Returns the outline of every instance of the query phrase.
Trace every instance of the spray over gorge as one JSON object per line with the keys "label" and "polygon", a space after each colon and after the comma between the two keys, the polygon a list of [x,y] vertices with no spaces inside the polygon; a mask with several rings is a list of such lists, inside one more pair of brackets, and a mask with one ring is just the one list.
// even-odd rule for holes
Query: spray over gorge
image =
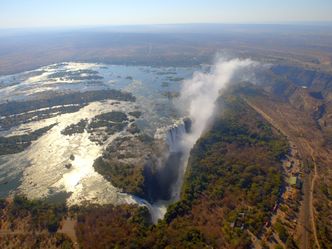
{"label": "spray over gorge", "polygon": [[225,60],[220,57],[211,68],[209,72],[195,72],[192,79],[186,80],[183,83],[179,100],[177,106],[181,107],[181,111],[190,119],[190,131],[186,132],[181,135],[181,140],[180,145],[182,153],[181,163],[179,166],[179,175],[178,179],[173,187],[173,196],[174,200],[179,199],[183,178],[188,161],[191,149],[207,127],[213,116],[215,109],[215,102],[220,94],[224,91],[234,78],[239,82],[249,76],[245,73],[243,69],[251,71],[257,64],[249,59],[237,59]]}

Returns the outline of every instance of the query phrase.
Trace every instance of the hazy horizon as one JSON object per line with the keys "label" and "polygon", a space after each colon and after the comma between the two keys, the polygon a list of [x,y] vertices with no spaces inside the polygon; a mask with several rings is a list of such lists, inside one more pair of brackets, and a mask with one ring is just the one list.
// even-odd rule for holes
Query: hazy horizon
{"label": "hazy horizon", "polygon": [[118,2],[101,0],[93,1],[66,1],[62,0],[56,1],[50,1],[32,0],[28,2],[21,0],[13,0],[0,3],[0,29],[27,28],[48,28],[81,27],[108,26],[144,25],[177,24],[237,24],[321,24],[332,23],[331,8],[332,10],[332,2],[327,0],[315,0],[273,1],[255,0],[251,1],[237,0],[231,3],[223,1],[209,0],[204,2],[198,1],[190,1],[186,0],[180,2],[173,0],[165,2],[146,0],[138,2],[130,0]]}

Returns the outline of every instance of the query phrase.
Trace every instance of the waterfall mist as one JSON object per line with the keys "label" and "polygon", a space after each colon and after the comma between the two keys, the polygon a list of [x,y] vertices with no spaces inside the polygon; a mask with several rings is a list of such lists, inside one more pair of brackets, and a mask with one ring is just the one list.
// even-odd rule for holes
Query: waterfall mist
{"label": "waterfall mist", "polygon": [[173,197],[175,200],[179,199],[183,178],[185,172],[191,149],[207,127],[209,122],[213,116],[215,108],[215,102],[220,94],[222,93],[233,80],[237,82],[248,78],[248,72],[252,72],[252,69],[257,63],[249,59],[236,59],[226,60],[219,58],[207,73],[199,72],[194,73],[192,79],[186,80],[183,83],[180,98],[177,104],[183,113],[188,116],[191,121],[191,128],[190,132],[183,135],[181,141],[182,155],[181,164],[179,168],[178,178],[173,187]]}

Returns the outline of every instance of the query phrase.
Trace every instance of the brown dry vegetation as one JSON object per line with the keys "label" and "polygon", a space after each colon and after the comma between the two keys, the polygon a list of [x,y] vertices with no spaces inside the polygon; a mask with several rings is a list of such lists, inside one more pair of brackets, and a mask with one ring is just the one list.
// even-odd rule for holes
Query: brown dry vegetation
{"label": "brown dry vegetation", "polygon": [[39,249],[49,248],[60,249],[68,249],[73,248],[72,242],[65,234],[57,233],[61,219],[67,212],[65,206],[55,206],[46,204],[40,201],[30,201],[23,197],[17,196],[12,200],[2,200],[0,210],[1,217],[0,228],[0,248],[6,248]]}

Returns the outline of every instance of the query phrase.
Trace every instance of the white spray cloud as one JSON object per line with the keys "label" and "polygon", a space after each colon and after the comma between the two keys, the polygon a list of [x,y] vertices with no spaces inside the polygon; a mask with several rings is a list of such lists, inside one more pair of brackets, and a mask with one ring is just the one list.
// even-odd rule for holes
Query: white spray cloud
{"label": "white spray cloud", "polygon": [[183,158],[183,162],[179,170],[179,175],[178,180],[173,187],[173,195],[175,199],[179,198],[184,172],[185,172],[191,149],[207,127],[209,122],[213,116],[215,108],[215,102],[220,95],[233,81],[236,82],[242,81],[251,78],[252,70],[257,64],[257,63],[249,59],[232,59],[230,60],[218,59],[209,72],[196,72],[191,79],[184,81],[182,86],[181,93],[178,105],[189,117],[192,121],[191,132],[182,136],[181,146],[184,154]]}
{"label": "white spray cloud", "polygon": [[182,108],[184,107],[192,121],[192,132],[186,136],[184,140],[185,145],[190,149],[201,135],[213,115],[215,102],[220,94],[229,85],[236,74],[241,72],[244,70],[256,65],[256,63],[249,59],[237,59],[227,60],[219,59],[208,73],[196,72],[191,79],[184,81],[181,92],[180,101]]}

